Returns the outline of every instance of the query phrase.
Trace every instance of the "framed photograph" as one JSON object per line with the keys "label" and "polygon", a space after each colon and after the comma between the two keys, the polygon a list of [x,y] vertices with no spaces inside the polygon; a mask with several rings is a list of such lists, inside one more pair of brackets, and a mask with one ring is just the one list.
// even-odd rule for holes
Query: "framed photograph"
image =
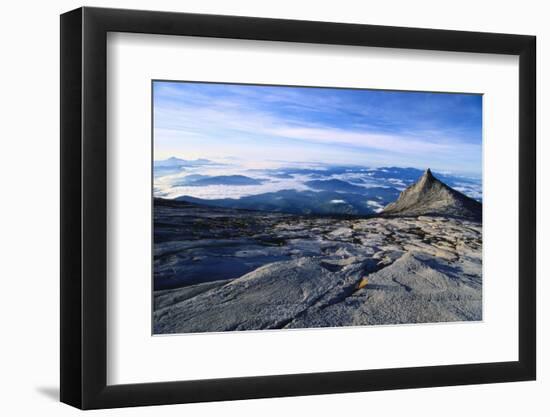
{"label": "framed photograph", "polygon": [[535,194],[535,37],[531,36],[241,17],[94,8],[83,8],[61,15],[61,402],[86,409],[534,380],[536,375]]}

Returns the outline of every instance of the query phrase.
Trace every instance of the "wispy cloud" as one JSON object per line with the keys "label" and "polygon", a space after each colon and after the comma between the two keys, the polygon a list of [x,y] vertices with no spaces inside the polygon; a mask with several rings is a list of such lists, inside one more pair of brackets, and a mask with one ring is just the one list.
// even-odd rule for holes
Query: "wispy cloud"
{"label": "wispy cloud", "polygon": [[[155,153],[161,155],[176,151],[183,155],[191,154],[211,158],[213,151],[219,157],[251,155],[256,158],[268,151],[295,156],[296,152],[305,153],[301,158],[306,160],[354,157],[371,164],[426,166],[464,171],[481,171],[481,98],[477,96],[449,94],[387,92],[378,91],[213,84],[156,82],[154,89],[155,137]],[[233,155],[239,151],[244,155]]]}

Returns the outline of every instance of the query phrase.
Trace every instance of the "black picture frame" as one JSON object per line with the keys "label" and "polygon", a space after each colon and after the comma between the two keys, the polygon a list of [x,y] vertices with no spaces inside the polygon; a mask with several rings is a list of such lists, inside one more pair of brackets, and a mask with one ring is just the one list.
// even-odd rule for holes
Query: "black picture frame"
{"label": "black picture frame", "polygon": [[[531,36],[303,21],[83,7],[61,15],[61,357],[61,401],[82,409],[89,409],[305,395],[534,380],[536,373],[536,136],[536,38]],[[116,385],[107,386],[107,284],[106,262],[107,226],[107,180],[106,41],[108,32],[121,32],[312,43],[515,55],[519,56],[519,315],[519,361],[335,372]]]}

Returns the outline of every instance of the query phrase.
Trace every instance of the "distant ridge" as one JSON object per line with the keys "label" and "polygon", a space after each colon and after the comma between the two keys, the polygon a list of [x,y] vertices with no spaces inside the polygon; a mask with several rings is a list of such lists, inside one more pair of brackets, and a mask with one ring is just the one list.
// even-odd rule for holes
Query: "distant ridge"
{"label": "distant ridge", "polygon": [[212,161],[202,158],[193,160],[189,160],[178,158],[173,156],[163,160],[155,160],[153,165],[157,168],[173,168],[190,166],[192,167],[197,166],[208,165],[212,164]]}
{"label": "distant ridge", "polygon": [[433,176],[429,167],[417,182],[404,190],[396,201],[387,205],[380,214],[383,216],[404,216],[437,215],[458,218],[463,218],[475,220],[481,220],[482,214],[482,204],[475,200],[459,192],[448,186]]}

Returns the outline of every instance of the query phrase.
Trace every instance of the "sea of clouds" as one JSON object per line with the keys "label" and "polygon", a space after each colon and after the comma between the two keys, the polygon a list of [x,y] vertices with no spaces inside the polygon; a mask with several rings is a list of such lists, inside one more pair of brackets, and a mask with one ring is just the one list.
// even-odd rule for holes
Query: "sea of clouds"
{"label": "sea of clouds", "polygon": [[[307,191],[317,191],[306,183],[310,181],[338,180],[352,185],[367,188],[379,187],[386,188],[391,187],[401,191],[416,181],[423,171],[410,168],[385,168],[350,166],[333,166],[321,164],[294,164],[290,166],[280,163],[248,165],[240,163],[216,162],[204,160],[198,162],[173,159],[172,162],[156,161],[154,171],[154,196],[169,199],[186,196],[209,200],[226,198],[237,199],[245,196],[256,195],[284,190]],[[450,186],[474,199],[482,201],[482,184],[480,178],[457,175],[447,172],[434,171],[434,175]],[[254,180],[255,184],[243,185],[223,184],[224,177],[241,176]],[[220,183],[205,185],[193,185],[191,180],[198,176],[205,178],[219,178]],[[378,201],[372,200],[368,203],[376,211],[380,211],[383,207]],[[333,204],[339,204],[334,199]]]}

